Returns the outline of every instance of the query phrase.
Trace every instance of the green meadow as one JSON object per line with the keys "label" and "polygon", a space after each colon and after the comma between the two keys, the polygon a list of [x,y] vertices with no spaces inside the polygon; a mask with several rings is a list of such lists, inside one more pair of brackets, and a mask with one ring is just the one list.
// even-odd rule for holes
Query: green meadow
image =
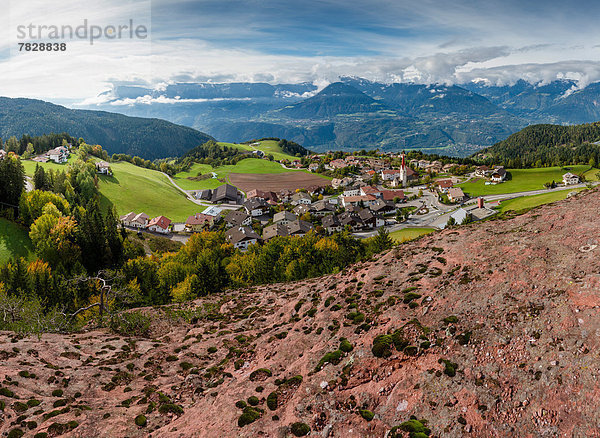
{"label": "green meadow", "polygon": [[15,223],[0,217],[0,264],[4,263],[10,259],[16,257],[23,257],[27,259],[33,259],[33,248],[32,243],[29,237],[27,229]]}
{"label": "green meadow", "polygon": [[563,174],[570,172],[576,174],[586,173],[591,167],[587,165],[574,165],[576,166],[554,167],[527,169],[510,169],[506,170],[510,173],[510,179],[502,183],[491,185],[485,185],[486,180],[481,178],[477,180],[456,185],[462,188],[465,193],[472,197],[509,193],[514,193],[527,191],[540,190],[544,188],[544,183],[553,181],[561,183]]}
{"label": "green meadow", "polygon": [[[542,205],[565,199],[569,196],[567,195],[573,191],[569,190],[560,190],[538,195],[526,196],[515,198],[501,202],[497,208],[500,212],[513,211],[520,211],[533,208]],[[573,189],[576,191],[580,191],[584,189]]]}
{"label": "green meadow", "polygon": [[431,233],[436,230],[432,228],[405,228],[400,230],[390,233],[390,237],[396,241],[401,243],[404,242],[416,239],[417,238]]}

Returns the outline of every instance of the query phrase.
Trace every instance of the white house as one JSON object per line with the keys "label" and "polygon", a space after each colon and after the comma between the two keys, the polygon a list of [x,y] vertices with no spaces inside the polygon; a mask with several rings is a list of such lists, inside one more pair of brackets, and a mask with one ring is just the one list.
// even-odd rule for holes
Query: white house
{"label": "white house", "polygon": [[306,193],[302,192],[299,192],[294,194],[291,198],[291,203],[295,205],[310,205],[312,202],[311,196]]}
{"label": "white house", "polygon": [[148,223],[147,228],[151,231],[163,234],[169,234],[169,227],[171,223],[171,220],[163,216],[159,216],[154,218]]}
{"label": "white house", "polygon": [[68,162],[69,152],[67,148],[63,146],[60,146],[56,148],[51,150],[47,153],[49,159],[59,164]]}
{"label": "white house", "polygon": [[569,172],[563,175],[563,182],[565,185],[569,185],[580,184],[580,177]]}
{"label": "white house", "polygon": [[105,175],[112,175],[111,169],[110,168],[110,164],[104,161],[99,161],[95,163],[96,165],[96,169],[97,173]]}
{"label": "white house", "polygon": [[233,246],[238,249],[242,251],[246,251],[250,245],[254,244],[258,242],[261,237],[249,227],[236,227],[228,231],[226,235],[228,239]]}

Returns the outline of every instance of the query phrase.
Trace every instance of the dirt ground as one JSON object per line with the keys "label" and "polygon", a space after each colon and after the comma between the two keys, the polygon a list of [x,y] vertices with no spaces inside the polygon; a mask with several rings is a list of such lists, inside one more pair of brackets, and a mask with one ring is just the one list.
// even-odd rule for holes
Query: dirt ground
{"label": "dirt ground", "polygon": [[330,185],[330,181],[324,178],[314,175],[308,174],[304,172],[291,172],[289,173],[267,174],[247,174],[231,173],[229,177],[231,184],[246,192],[253,189],[258,189],[266,191],[295,190],[299,188],[306,188],[312,186],[321,186]]}

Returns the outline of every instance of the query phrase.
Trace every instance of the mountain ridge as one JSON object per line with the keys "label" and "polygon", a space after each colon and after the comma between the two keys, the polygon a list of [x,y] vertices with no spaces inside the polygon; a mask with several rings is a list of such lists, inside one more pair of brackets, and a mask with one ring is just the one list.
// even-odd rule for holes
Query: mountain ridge
{"label": "mountain ridge", "polygon": [[6,139],[13,135],[19,137],[24,134],[33,136],[51,133],[67,132],[74,137],[83,137],[85,141],[91,144],[100,144],[110,153],[122,153],[141,156],[148,159],[162,158],[181,155],[192,148],[213,138],[190,127],[177,125],[161,119],[132,117],[113,112],[93,110],[73,109],[40,100],[34,99],[0,97],[0,136]]}

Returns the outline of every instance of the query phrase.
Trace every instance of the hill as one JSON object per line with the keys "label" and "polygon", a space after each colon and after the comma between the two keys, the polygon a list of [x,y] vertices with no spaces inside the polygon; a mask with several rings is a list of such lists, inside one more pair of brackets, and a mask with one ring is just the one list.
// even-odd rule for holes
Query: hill
{"label": "hill", "polygon": [[[206,208],[189,201],[185,195],[172,184],[165,175],[160,172],[136,166],[127,162],[114,162],[110,164],[114,176],[99,175],[100,202],[103,207],[114,205],[119,215],[123,215],[133,211],[138,213],[143,212],[152,217],[163,215],[174,221],[181,222],[186,220],[188,216],[200,212]],[[23,163],[27,176],[33,176],[37,163],[26,159]],[[44,169],[65,170],[67,165],[49,162],[40,164]],[[71,156],[70,162],[75,161],[75,156]]]}
{"label": "hill", "polygon": [[[567,126],[543,124],[529,126],[475,155],[492,157],[493,161],[506,163],[512,167],[550,165],[588,163],[592,158],[596,164],[600,158],[600,148],[598,144],[593,144],[600,141],[600,123],[596,123]],[[513,164],[508,164],[510,160]]]}
{"label": "hill", "polygon": [[208,135],[191,128],[174,124],[163,120],[124,116],[120,114],[102,111],[76,110],[38,100],[26,99],[13,99],[0,97],[0,136],[5,139],[13,135],[19,137],[24,134],[35,136],[51,133],[67,132],[74,137],[83,137],[88,144],[100,144],[110,153],[122,153],[141,156],[146,159],[152,159],[182,155],[188,150],[211,139]]}
{"label": "hill", "polygon": [[291,430],[335,437],[412,436],[596,436],[600,431],[597,423],[600,328],[597,264],[600,198],[595,190],[508,220],[495,220],[437,232],[332,275],[299,282],[242,289],[214,295],[177,307],[142,309],[114,321],[113,326],[121,335],[102,328],[71,335],[51,334],[28,338],[3,332],[0,371],[5,377],[0,390],[4,419],[0,426],[1,433],[31,425],[32,431],[70,431],[75,436],[185,437],[222,436],[289,436]]}

